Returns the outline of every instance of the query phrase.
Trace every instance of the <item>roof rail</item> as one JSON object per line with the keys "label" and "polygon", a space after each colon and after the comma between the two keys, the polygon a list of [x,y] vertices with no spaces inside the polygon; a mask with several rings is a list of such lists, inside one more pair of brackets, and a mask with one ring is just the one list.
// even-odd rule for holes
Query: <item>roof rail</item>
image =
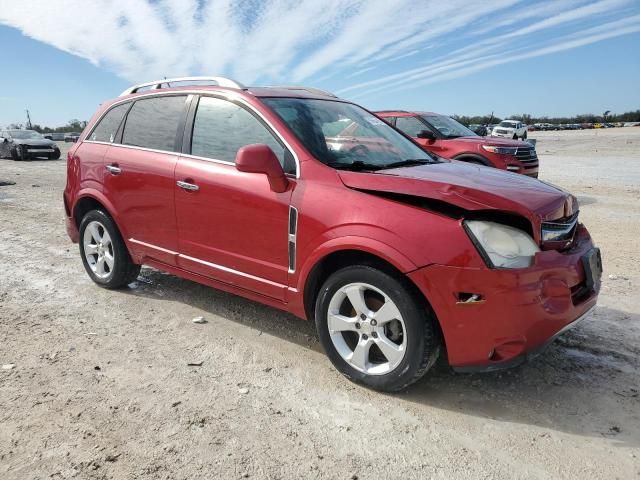
{"label": "roof rail", "polygon": [[333,97],[334,98],[338,98],[338,96],[330,92],[316,88],[311,87],[299,86],[275,86],[270,88],[276,88],[288,90],[295,90],[306,91],[310,93],[320,95]]}
{"label": "roof rail", "polygon": [[183,82],[192,82],[209,81],[216,82],[218,86],[223,87],[241,89],[245,88],[242,84],[233,80],[223,77],[192,76],[194,77],[179,77],[152,81],[132,86],[121,93],[120,96],[123,96],[135,93],[139,90],[146,87],[151,87],[151,89],[159,89],[164,88],[161,86],[167,84],[170,88],[170,83]]}

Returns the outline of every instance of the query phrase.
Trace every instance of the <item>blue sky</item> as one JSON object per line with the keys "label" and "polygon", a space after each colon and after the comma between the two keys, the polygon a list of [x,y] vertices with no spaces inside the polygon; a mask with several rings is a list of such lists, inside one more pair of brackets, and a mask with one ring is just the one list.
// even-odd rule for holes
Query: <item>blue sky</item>
{"label": "blue sky", "polygon": [[553,116],[605,111],[621,112],[640,108],[640,0],[367,0],[117,0],[15,1],[3,0],[0,10],[0,44],[4,46],[0,82],[0,126],[25,120],[24,109],[29,108],[34,123],[58,126],[73,118],[88,119],[103,100],[114,97],[131,84],[170,76],[199,75],[227,75],[248,85],[301,84],[330,90],[372,109],[401,108],[455,114],[482,114],[494,111],[498,117],[518,113]]}

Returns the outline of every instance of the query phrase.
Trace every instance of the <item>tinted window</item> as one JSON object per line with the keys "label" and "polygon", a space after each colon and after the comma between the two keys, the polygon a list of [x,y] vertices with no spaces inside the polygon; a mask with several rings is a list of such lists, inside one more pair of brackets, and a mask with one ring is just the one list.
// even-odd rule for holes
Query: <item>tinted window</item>
{"label": "tinted window", "polygon": [[266,144],[274,151],[285,171],[290,173],[295,171],[293,160],[285,149],[256,117],[243,108],[229,101],[208,97],[201,97],[196,112],[193,129],[191,151],[192,155],[220,160],[235,163],[236,154],[241,147],[252,144]]}
{"label": "tinted window", "polygon": [[148,99],[137,100],[127,115],[122,142],[123,144],[168,151],[174,151],[177,131],[183,112],[186,96],[165,96]]}
{"label": "tinted window", "polygon": [[130,104],[126,103],[115,107],[105,114],[91,134],[88,140],[104,142],[113,142],[119,126]]}
{"label": "tinted window", "polygon": [[396,128],[402,131],[406,134],[412,137],[417,137],[418,133],[423,130],[427,130],[427,128],[421,121],[414,117],[397,117],[396,122]]}

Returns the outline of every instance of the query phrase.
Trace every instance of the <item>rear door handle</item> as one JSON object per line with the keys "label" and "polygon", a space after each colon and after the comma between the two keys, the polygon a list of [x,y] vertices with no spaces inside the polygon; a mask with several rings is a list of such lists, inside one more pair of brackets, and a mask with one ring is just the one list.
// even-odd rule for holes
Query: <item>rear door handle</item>
{"label": "rear door handle", "polygon": [[185,190],[192,191],[198,191],[200,187],[194,184],[183,181],[177,181],[176,184],[181,188]]}
{"label": "rear door handle", "polygon": [[105,167],[107,171],[114,175],[120,174],[123,171],[118,166],[114,165],[106,165]]}

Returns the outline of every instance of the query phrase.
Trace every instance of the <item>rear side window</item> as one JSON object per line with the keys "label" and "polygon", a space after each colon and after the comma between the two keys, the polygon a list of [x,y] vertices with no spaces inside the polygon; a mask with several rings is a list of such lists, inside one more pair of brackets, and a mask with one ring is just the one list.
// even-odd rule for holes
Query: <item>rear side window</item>
{"label": "rear side window", "polygon": [[174,151],[177,132],[184,110],[186,96],[164,96],[154,98],[138,100],[130,110],[126,120],[122,140],[122,144],[166,151]]}
{"label": "rear side window", "polygon": [[414,117],[397,117],[396,122],[396,127],[407,135],[411,137],[417,137],[419,132],[428,129],[422,122]]}
{"label": "rear side window", "polygon": [[113,108],[104,115],[89,137],[89,140],[93,141],[106,142],[112,143],[114,141],[117,131],[124,116],[130,104],[126,102],[125,104],[119,105]]}
{"label": "rear side window", "polygon": [[240,106],[228,101],[210,97],[201,97],[196,112],[193,128],[191,150],[192,155],[235,163],[236,154],[241,147],[252,144],[266,144],[274,151],[285,171],[289,173],[295,172],[295,166],[289,153],[274,137],[267,127],[249,112]]}

